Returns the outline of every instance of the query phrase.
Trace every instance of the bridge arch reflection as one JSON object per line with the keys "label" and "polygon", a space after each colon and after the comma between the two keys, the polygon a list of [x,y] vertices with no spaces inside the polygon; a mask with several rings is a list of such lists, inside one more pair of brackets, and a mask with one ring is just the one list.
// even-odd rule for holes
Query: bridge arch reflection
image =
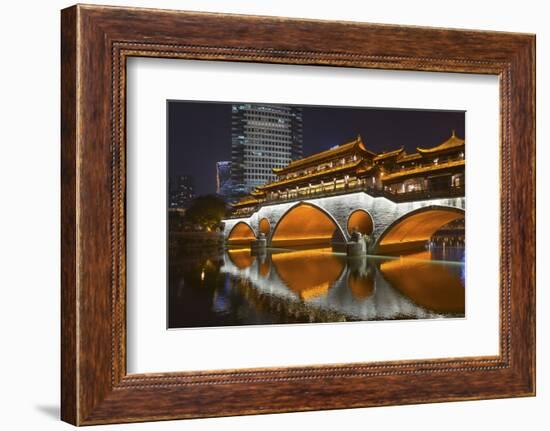
{"label": "bridge arch reflection", "polygon": [[232,264],[239,269],[242,270],[249,268],[253,264],[255,257],[251,254],[251,250],[248,248],[240,248],[236,249],[228,249],[227,254]]}
{"label": "bridge arch reflection", "polygon": [[333,254],[330,248],[326,249],[316,249],[296,250],[288,252],[272,254],[271,258],[275,269],[279,277],[287,287],[298,295],[301,299],[305,300],[320,296],[325,295],[328,291],[340,278],[346,266],[345,261],[339,257]]}
{"label": "bridge arch reflection", "polygon": [[448,266],[440,264],[432,264],[429,250],[409,255],[405,258],[388,260],[380,264],[379,269],[383,276],[391,285],[420,306],[438,313],[444,313],[463,314],[465,309],[464,285],[457,271],[453,271]]}
{"label": "bridge arch reflection", "polygon": [[347,284],[354,297],[357,299],[362,300],[369,298],[373,294],[375,289],[374,278],[372,271],[368,270],[366,271],[361,268],[350,268],[348,272]]}
{"label": "bridge arch reflection", "polygon": [[255,257],[250,254],[250,250],[240,249],[228,250],[221,273],[231,274],[236,285],[251,298],[261,299],[263,305],[271,304],[281,313],[288,312],[292,314],[299,311],[309,317],[305,320],[319,322],[439,318],[443,316],[464,317],[464,286],[460,273],[462,266],[460,262],[451,263],[431,260],[429,251],[403,256],[399,258],[389,257],[373,259],[369,257],[348,258],[327,248],[302,250],[274,251]]}

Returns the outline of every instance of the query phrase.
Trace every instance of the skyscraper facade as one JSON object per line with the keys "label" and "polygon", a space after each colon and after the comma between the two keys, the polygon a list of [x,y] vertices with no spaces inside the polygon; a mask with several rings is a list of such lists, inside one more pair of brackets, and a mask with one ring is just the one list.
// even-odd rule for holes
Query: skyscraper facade
{"label": "skyscraper facade", "polygon": [[282,168],[292,161],[302,157],[302,110],[298,107],[279,105],[251,104],[232,104],[232,162],[231,167],[232,197],[237,197],[248,193],[255,188],[277,178],[271,169],[275,168]]}
{"label": "skyscraper facade", "polygon": [[183,209],[187,208],[191,203],[195,197],[194,188],[194,182],[192,177],[188,175],[181,175],[179,176],[171,177],[169,181],[169,207],[174,209],[178,208]]}
{"label": "skyscraper facade", "polygon": [[216,193],[221,196],[225,198],[230,198],[232,193],[231,168],[231,161],[217,161],[216,164]]}

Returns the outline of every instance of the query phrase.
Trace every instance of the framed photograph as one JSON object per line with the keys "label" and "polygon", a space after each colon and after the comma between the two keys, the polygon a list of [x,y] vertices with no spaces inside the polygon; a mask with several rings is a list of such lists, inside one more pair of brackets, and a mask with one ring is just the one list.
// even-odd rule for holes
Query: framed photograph
{"label": "framed photograph", "polygon": [[534,35],[81,5],[62,10],[62,420],[81,425],[527,396],[535,395],[535,39]]}
{"label": "framed photograph", "polygon": [[[264,104],[244,102],[223,103],[170,100],[168,104],[168,329],[268,324],[327,323],[358,321],[465,317],[465,139],[465,112]],[[416,147],[419,142],[430,143],[428,148]],[[206,134],[204,124],[210,125]]]}

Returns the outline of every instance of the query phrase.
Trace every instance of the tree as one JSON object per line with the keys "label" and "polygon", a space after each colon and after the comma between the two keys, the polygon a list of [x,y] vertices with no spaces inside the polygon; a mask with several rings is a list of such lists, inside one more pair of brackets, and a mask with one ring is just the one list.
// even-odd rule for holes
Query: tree
{"label": "tree", "polygon": [[191,205],[185,212],[185,219],[192,224],[199,225],[204,229],[212,230],[218,227],[226,212],[226,204],[224,200],[217,196],[213,195],[204,195],[196,198]]}

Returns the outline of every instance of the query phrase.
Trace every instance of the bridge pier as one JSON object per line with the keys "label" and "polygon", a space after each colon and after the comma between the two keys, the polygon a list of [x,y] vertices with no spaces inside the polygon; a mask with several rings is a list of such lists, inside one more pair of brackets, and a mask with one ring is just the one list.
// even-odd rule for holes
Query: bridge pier
{"label": "bridge pier", "polygon": [[352,257],[363,256],[367,255],[369,251],[370,239],[369,235],[364,235],[356,231],[352,233],[351,238],[346,244],[346,253],[348,257]]}
{"label": "bridge pier", "polygon": [[348,257],[353,257],[362,256],[366,255],[366,247],[363,241],[357,241],[359,242],[351,241],[346,244],[346,253]]}
{"label": "bridge pier", "polygon": [[260,252],[265,252],[267,247],[267,240],[265,236],[265,234],[261,233],[260,234],[258,238],[251,241],[251,248],[252,252],[256,252],[256,253]]}

